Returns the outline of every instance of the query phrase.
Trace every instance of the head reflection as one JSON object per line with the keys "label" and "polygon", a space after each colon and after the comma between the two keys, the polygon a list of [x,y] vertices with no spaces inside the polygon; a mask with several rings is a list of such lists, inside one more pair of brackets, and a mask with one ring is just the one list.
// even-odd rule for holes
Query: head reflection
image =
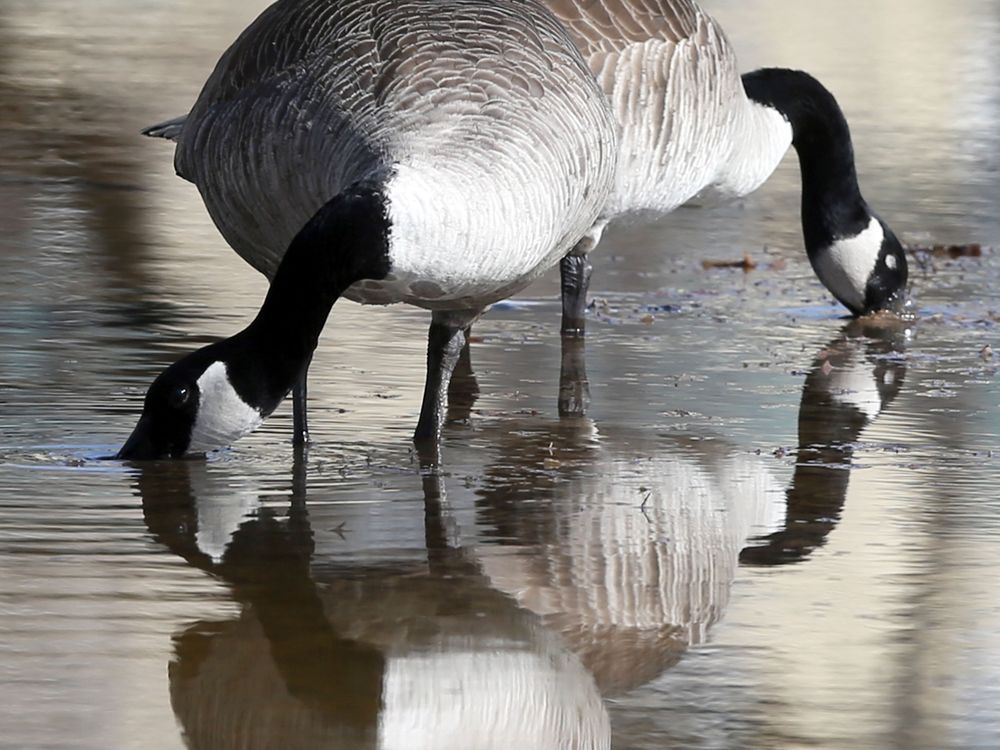
{"label": "head reflection", "polygon": [[610,723],[595,684],[577,658],[531,614],[492,588],[461,549],[440,555],[447,530],[433,527],[444,520],[440,512],[426,513],[427,549],[422,559],[381,560],[368,564],[324,556],[328,528],[337,528],[336,518],[310,516],[299,464],[285,505],[268,492],[266,504],[250,482],[242,483],[223,466],[194,461],[144,466],[138,480],[145,520],[155,539],[191,564],[226,581],[241,611],[229,620],[193,623],[175,637],[175,655],[169,670],[171,700],[189,745],[194,748],[352,747],[419,748],[610,747]]}
{"label": "head reflection", "polygon": [[824,544],[840,519],[846,499],[856,444],[863,432],[892,402],[902,390],[906,372],[904,352],[907,333],[902,322],[887,319],[879,321],[861,319],[850,322],[839,336],[818,353],[804,384],[798,420],[798,449],[793,479],[787,491],[787,514],[782,528],[744,550],[740,557],[743,563],[773,565],[799,561]]}

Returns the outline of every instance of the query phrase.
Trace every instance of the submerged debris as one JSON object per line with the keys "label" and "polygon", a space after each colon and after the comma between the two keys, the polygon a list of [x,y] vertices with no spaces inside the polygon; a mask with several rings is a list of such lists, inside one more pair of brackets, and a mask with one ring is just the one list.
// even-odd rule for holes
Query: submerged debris
{"label": "submerged debris", "polygon": [[947,261],[957,260],[963,258],[979,258],[986,254],[991,252],[995,249],[976,243],[952,245],[909,246],[905,249],[923,271],[936,272],[934,261],[939,259]]}
{"label": "submerged debris", "polygon": [[918,254],[929,255],[936,258],[946,258],[955,259],[963,257],[980,257],[984,254],[984,250],[983,246],[977,243],[955,245],[911,246],[907,248],[908,252],[914,255]]}
{"label": "submerged debris", "polygon": [[742,260],[729,261],[711,260],[702,260],[702,266],[705,270],[725,268],[739,268],[747,272],[757,268],[757,262],[753,260],[749,253],[745,253]]}

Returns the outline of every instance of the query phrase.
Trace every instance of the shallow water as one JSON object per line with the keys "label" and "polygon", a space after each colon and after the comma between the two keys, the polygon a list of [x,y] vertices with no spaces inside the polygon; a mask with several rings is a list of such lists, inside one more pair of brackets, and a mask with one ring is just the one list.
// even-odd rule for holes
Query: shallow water
{"label": "shallow water", "polygon": [[[586,357],[592,406],[587,420],[556,419],[560,364],[554,275],[482,319],[472,354],[480,392],[468,420],[447,430],[444,473],[422,475],[408,444],[422,388],[425,313],[338,304],[311,373],[313,446],[306,457],[293,454],[286,407],[258,433],[210,460],[132,467],[97,459],[117,448],[132,426],[147,382],[172,358],[249,320],[265,286],[218,238],[192,187],[173,176],[170,146],[135,136],[142,126],[185,111],[219,52],[263,2],[5,0],[0,12],[0,535],[0,746],[14,748],[530,747],[983,748],[1000,746],[1000,498],[1000,358],[980,354],[988,343],[1000,349],[1000,264],[995,255],[911,264],[918,319],[907,325],[849,325],[816,282],[800,248],[794,155],[762,190],[738,206],[682,210],[664,222],[615,228],[597,257]],[[1000,243],[1000,13],[992,0],[954,3],[766,0],[749,6],[720,0],[707,5],[725,24],[746,68],[773,63],[808,68],[835,91],[853,125],[864,194],[901,236],[915,244]],[[761,263],[755,271],[702,270],[701,259],[738,259],[746,251]]]}

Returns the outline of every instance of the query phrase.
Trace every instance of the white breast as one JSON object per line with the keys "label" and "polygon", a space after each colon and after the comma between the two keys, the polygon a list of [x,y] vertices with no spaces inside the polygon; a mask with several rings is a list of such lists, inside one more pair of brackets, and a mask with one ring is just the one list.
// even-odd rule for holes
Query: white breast
{"label": "white breast", "polygon": [[394,165],[386,190],[389,205],[391,274],[384,280],[361,282],[346,293],[349,298],[368,303],[406,302],[429,308],[483,307],[506,297],[524,287],[564,256],[598,219],[611,188],[616,152],[612,120],[597,89],[590,92],[600,105],[588,105],[584,89],[575,93],[579,101],[571,102],[573,91],[566,83],[565,97],[536,103],[537,110],[508,111],[504,118],[469,116],[450,121],[439,136],[435,122],[409,144],[408,153]]}
{"label": "white breast", "polygon": [[552,181],[496,170],[489,173],[479,171],[479,165],[455,165],[448,171],[425,164],[398,166],[388,188],[391,225],[390,256],[393,270],[386,280],[364,282],[349,291],[347,296],[359,301],[382,303],[403,301],[427,307],[476,306],[493,302],[526,285],[540,272],[551,266],[570,249],[573,239],[583,233],[596,216],[596,203],[591,212],[574,216],[566,209],[574,203],[566,180]]}

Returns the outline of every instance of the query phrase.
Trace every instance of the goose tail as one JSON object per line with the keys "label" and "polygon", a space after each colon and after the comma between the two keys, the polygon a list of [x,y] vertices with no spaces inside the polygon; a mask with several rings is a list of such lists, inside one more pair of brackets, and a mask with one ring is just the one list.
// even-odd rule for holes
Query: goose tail
{"label": "goose tail", "polygon": [[142,135],[150,137],[162,138],[173,141],[177,141],[183,130],[184,125],[188,115],[185,114],[167,121],[146,127],[141,131]]}

